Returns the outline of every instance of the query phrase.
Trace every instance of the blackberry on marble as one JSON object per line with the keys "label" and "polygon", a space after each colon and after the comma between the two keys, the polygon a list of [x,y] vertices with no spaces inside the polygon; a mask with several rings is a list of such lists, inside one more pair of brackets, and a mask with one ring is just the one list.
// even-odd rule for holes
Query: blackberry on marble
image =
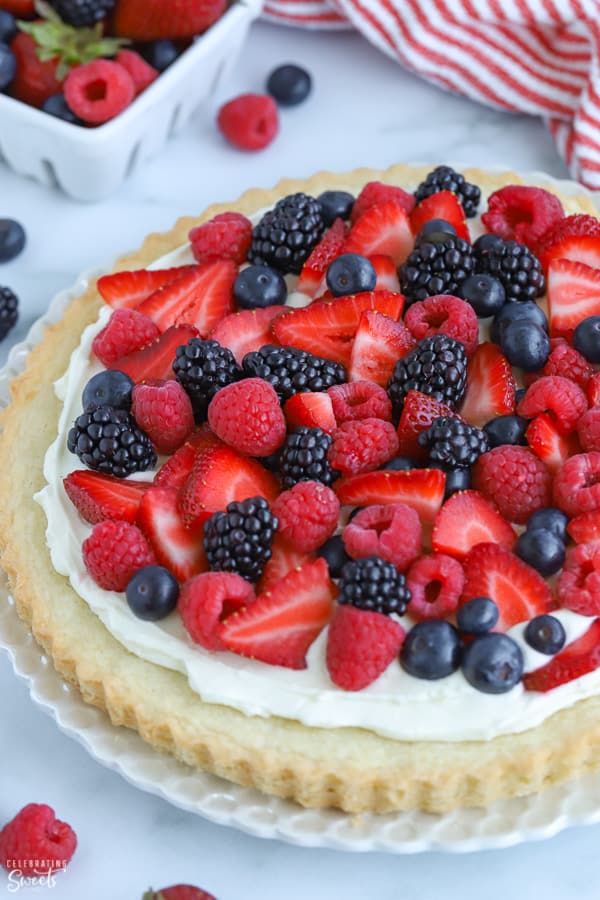
{"label": "blackberry on marble", "polygon": [[19,312],[18,311],[19,302],[15,293],[9,287],[0,287],[0,340],[3,340],[16,324],[18,319]]}

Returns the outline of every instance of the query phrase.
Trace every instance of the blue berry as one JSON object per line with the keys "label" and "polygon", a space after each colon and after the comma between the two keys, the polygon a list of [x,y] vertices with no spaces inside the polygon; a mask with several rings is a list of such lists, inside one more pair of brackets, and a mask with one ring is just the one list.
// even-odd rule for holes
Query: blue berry
{"label": "blue berry", "polygon": [[180,52],[177,46],[172,40],[160,39],[146,44],[141,48],[140,52],[144,59],[153,67],[160,72],[166,70],[178,57]]}
{"label": "blue berry", "polygon": [[524,397],[527,391],[527,388],[520,388],[516,391],[515,398],[515,406],[519,406],[518,405]]}
{"label": "blue berry", "polygon": [[395,471],[404,471],[419,468],[421,467],[420,463],[407,457],[397,456],[388,461],[380,467],[382,470]]}
{"label": "blue berry", "polygon": [[524,634],[526,642],[534,649],[546,655],[553,655],[559,652],[564,647],[566,640],[566,633],[561,621],[552,615],[542,614],[531,620],[527,625]]}
{"label": "blue berry", "polygon": [[544,529],[553,533],[564,543],[567,539],[567,525],[569,520],[567,515],[558,508],[548,507],[537,509],[531,516],[527,523],[527,530],[532,531]]}
{"label": "blue berry", "polygon": [[489,632],[497,623],[499,616],[499,612],[497,604],[491,598],[485,597],[476,597],[470,599],[460,607],[456,615],[457,626],[460,632],[473,635],[480,635]]}
{"label": "blue berry", "polygon": [[417,235],[415,241],[415,247],[425,241],[437,243],[447,240],[449,236],[456,237],[457,233],[455,227],[450,223],[442,219],[431,219],[422,226]]}
{"label": "blue berry", "polygon": [[[318,551],[318,556],[324,558],[328,565],[330,574],[332,578],[340,578],[344,566],[352,560],[346,552],[344,544],[341,535],[334,535],[325,542]],[[358,507],[355,512],[360,511]]]}
{"label": "blue berry", "polygon": [[264,308],[269,306],[285,304],[287,297],[287,286],[284,278],[281,273],[267,266],[253,265],[242,270],[238,275],[234,283],[233,291],[235,300],[241,308],[246,309]]}
{"label": "blue berry", "polygon": [[533,301],[506,303],[498,313],[494,317],[491,328],[491,340],[495,343],[500,344],[504,330],[510,324],[515,321],[528,321],[537,325],[545,331],[548,332],[548,323],[547,318],[543,310]]}
{"label": "blue berry", "polygon": [[13,39],[16,35],[18,30],[15,16],[11,13],[3,9],[0,9],[0,42],[6,44],[10,44]]}
{"label": "blue berry", "polygon": [[506,302],[506,294],[502,282],[488,274],[473,274],[459,286],[458,295],[470,304],[478,317],[484,318],[494,315],[500,311]]}
{"label": "blue berry", "polygon": [[4,91],[10,85],[14,78],[17,70],[17,65],[16,58],[10,47],[3,43],[0,43],[0,91]]}
{"label": "blue berry", "polygon": [[76,114],[71,110],[66,101],[64,94],[59,93],[51,96],[45,101],[42,107],[43,111],[52,116],[68,123],[73,124],[82,125],[82,122]]}
{"label": "blue berry", "polygon": [[482,692],[492,694],[501,694],[509,691],[520,681],[523,673],[523,655],[519,646],[509,635],[491,632],[477,637],[463,650],[462,671],[466,679],[473,687]]}
{"label": "blue berry", "polygon": [[450,624],[443,620],[434,619],[418,623],[409,632],[404,641],[400,654],[400,662],[404,670],[415,677],[430,680],[435,680],[446,677],[456,671],[460,665],[461,645],[457,630]]}
{"label": "blue berry", "polygon": [[557,573],[565,562],[565,546],[563,541],[552,532],[545,529],[528,530],[520,535],[515,546],[515,553],[525,562],[545,577]]}
{"label": "blue berry", "polygon": [[358,254],[346,253],[335,258],[328,268],[326,275],[327,285],[333,296],[338,297],[365,291],[374,291],[377,279],[377,274],[370,260]]}
{"label": "blue berry", "polygon": [[459,491],[470,489],[472,484],[471,469],[467,468],[460,468],[446,471],[446,478],[445,485],[444,500],[448,499],[451,495]]}
{"label": "blue berry", "polygon": [[529,321],[514,321],[508,325],[502,333],[501,344],[501,349],[511,364],[527,372],[539,370],[545,365],[551,350],[549,337],[543,329]]}
{"label": "blue berry", "polygon": [[17,257],[23,251],[26,241],[26,235],[24,229],[21,224],[12,219],[0,219],[0,263],[7,262]]}
{"label": "blue berry", "polygon": [[513,445],[526,445],[525,433],[529,423],[527,419],[517,415],[504,415],[491,420],[483,426],[483,430],[486,432],[489,442],[491,448],[506,444]]}
{"label": "blue berry", "polygon": [[294,106],[303,102],[311,92],[312,80],[310,74],[300,66],[293,64],[285,64],[274,69],[269,76],[266,85],[267,91],[281,106]]}
{"label": "blue berry", "polygon": [[84,412],[99,406],[108,406],[118,409],[130,410],[131,406],[132,394],[134,383],[129,376],[119,370],[105,370],[92,377],[85,386],[82,396],[82,401]]}
{"label": "blue berry", "polygon": [[345,191],[334,191],[330,190],[322,193],[317,199],[321,205],[323,220],[328,227],[332,225],[336,218],[347,220],[351,215],[355,200],[354,196],[350,193]]}
{"label": "blue berry", "polygon": [[126,587],[126,597],[128,605],[137,618],[148,621],[157,621],[163,619],[171,613],[176,607],[179,594],[179,585],[174,576],[164,567],[156,565],[152,565],[141,568],[131,579]]}
{"label": "blue berry", "polygon": [[591,316],[581,321],[575,329],[573,336],[573,345],[577,351],[581,353],[590,363],[600,363],[600,316]]}

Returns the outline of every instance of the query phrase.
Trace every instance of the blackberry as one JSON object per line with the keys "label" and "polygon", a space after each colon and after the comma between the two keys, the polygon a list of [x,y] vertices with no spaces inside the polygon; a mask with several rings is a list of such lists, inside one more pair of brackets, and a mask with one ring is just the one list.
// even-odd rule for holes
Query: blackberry
{"label": "blackberry", "polygon": [[447,239],[436,241],[425,240],[415,247],[399,270],[401,289],[409,303],[423,300],[430,296],[442,294],[456,294],[461,285],[475,270],[475,261],[471,245],[463,239],[449,236]]}
{"label": "blackberry", "polygon": [[407,586],[405,576],[399,573],[395,565],[377,556],[369,556],[346,564],[343,568],[339,588],[338,603],[351,605],[360,609],[389,615],[393,613],[403,616],[411,598],[411,592]]}
{"label": "blackberry", "polygon": [[313,355],[307,352],[291,347],[278,347],[271,345],[265,345],[258,350],[246,354],[242,363],[243,372],[248,377],[259,377],[272,385],[283,402],[296,393],[325,391],[333,385],[344,383],[348,379],[343,366],[331,360]]}
{"label": "blackberry", "polygon": [[444,417],[437,417],[433,422],[430,427],[419,435],[418,442],[422,447],[427,448],[430,462],[439,464],[451,470],[467,468],[473,465],[481,455],[489,450],[489,441],[486,433],[482,430],[456,419]]}
{"label": "blackberry", "polygon": [[487,234],[480,237],[473,246],[476,272],[491,275],[501,282],[508,302],[521,301],[533,301],[544,293],[546,285],[541,263],[528,247],[513,241],[505,241],[496,235]]}
{"label": "blackberry", "polygon": [[248,261],[253,264],[268,265],[285,273],[289,272],[299,274],[304,263],[320,239],[325,229],[321,205],[318,200],[303,193],[296,193],[282,198],[273,209],[264,214],[259,223],[254,227],[251,246],[248,255]]}
{"label": "blackberry", "polygon": [[271,556],[273,538],[278,526],[278,520],[272,513],[268,503],[263,497],[256,497],[240,502],[231,502],[224,511],[217,512],[206,522],[204,530],[204,545],[211,570],[236,573],[250,581],[256,581],[262,573],[263,567]]}
{"label": "blackberry", "polygon": [[467,182],[462,174],[458,173],[449,166],[441,165],[428,174],[423,182],[417,188],[414,194],[417,203],[434,194],[443,191],[449,191],[455,194],[460,202],[467,217],[474,217],[477,213],[481,195],[480,189],[477,185]]}
{"label": "blackberry", "polygon": [[463,398],[466,386],[466,372],[467,360],[463,344],[458,341],[443,334],[422,339],[411,351],[397,362],[393,374],[388,383],[387,390],[392,402],[394,414],[398,418],[402,410],[405,397],[410,390],[417,390],[453,408],[457,406]]}
{"label": "blackberry", "polygon": [[206,418],[209,403],[219,389],[239,380],[242,376],[242,372],[230,350],[223,347],[216,341],[192,338],[188,343],[177,348],[173,368],[176,378],[186,391],[191,400],[197,424],[201,424]]}
{"label": "blackberry", "polygon": [[304,480],[314,480],[330,486],[340,473],[333,469],[328,460],[328,451],[333,442],[332,438],[321,429],[316,427],[299,426],[288,433],[283,445],[279,452],[279,469],[284,490],[290,489],[295,484]]}
{"label": "blackberry", "polygon": [[117,0],[51,0],[51,4],[63,21],[76,28],[92,27],[112,11]]}
{"label": "blackberry", "polygon": [[157,456],[149,437],[138,427],[133,418],[127,411],[105,405],[96,407],[80,415],[75,421],[68,434],[67,443],[69,451],[76,454],[84,465],[94,470],[121,478],[152,468],[156,464]]}
{"label": "blackberry", "polygon": [[0,287],[0,340],[3,340],[10,331],[15,325],[18,319],[18,306],[19,302],[17,297],[11,289],[7,287]]}

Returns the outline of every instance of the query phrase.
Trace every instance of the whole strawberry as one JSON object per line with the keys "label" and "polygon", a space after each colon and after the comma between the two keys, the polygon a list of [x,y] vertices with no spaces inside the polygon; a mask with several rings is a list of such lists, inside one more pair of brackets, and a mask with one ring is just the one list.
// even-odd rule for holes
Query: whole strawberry
{"label": "whole strawberry", "polygon": [[156,892],[151,889],[144,894],[142,900],[217,900],[214,896],[203,890],[194,886],[181,884],[160,889]]}
{"label": "whole strawberry", "polygon": [[119,0],[114,17],[114,32],[119,36],[141,41],[151,41],[164,38],[169,39],[190,38],[205,31],[222,15],[226,7],[226,0]]}
{"label": "whole strawberry", "polygon": [[16,868],[24,869],[26,874],[44,875],[65,867],[74,854],[77,844],[77,839],[74,831],[67,823],[57,820],[53,809],[45,804],[32,804],[25,806],[0,832],[0,864],[9,871]]}

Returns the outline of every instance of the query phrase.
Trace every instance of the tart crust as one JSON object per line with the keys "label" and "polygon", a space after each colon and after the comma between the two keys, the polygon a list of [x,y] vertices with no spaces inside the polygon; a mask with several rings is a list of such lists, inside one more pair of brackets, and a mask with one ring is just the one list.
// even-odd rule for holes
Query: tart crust
{"label": "tart crust", "polygon": [[[54,571],[45,540],[46,518],[32,496],[44,486],[43,463],[47,448],[55,438],[60,407],[52,383],[64,373],[83,329],[97,318],[101,302],[94,285],[70,304],[61,323],[47,329],[43,341],[30,352],[25,372],[12,383],[12,403],[0,418],[5,430],[0,441],[0,546],[18,612],[65,679],[78,687],[85,701],[106,711],[113,723],[133,728],[150,744],[192,766],[310,807],[335,807],[349,812],[409,810],[444,812],[460,806],[487,805],[497,799],[525,795],[600,767],[600,697],[581,701],[525,732],[477,742],[412,742],[392,740],[357,728],[320,729],[277,717],[251,717],[225,706],[205,703],[190,688],[184,676],[134,656],[118,643],[63,576]],[[199,218],[181,218],[169,233],[150,235],[137,253],[121,258],[114,270],[143,267],[187,242],[189,228],[233,207],[248,215],[299,189],[315,195],[333,187],[357,193],[365,182],[376,179],[413,189],[430,168],[399,165],[382,172],[362,168],[346,174],[320,173],[304,181],[283,180],[273,190],[250,190],[234,203],[212,206]],[[463,174],[480,185],[484,195],[506,184],[524,182],[511,171],[497,175],[470,168]],[[567,211],[597,213],[589,197],[559,195]]]}

